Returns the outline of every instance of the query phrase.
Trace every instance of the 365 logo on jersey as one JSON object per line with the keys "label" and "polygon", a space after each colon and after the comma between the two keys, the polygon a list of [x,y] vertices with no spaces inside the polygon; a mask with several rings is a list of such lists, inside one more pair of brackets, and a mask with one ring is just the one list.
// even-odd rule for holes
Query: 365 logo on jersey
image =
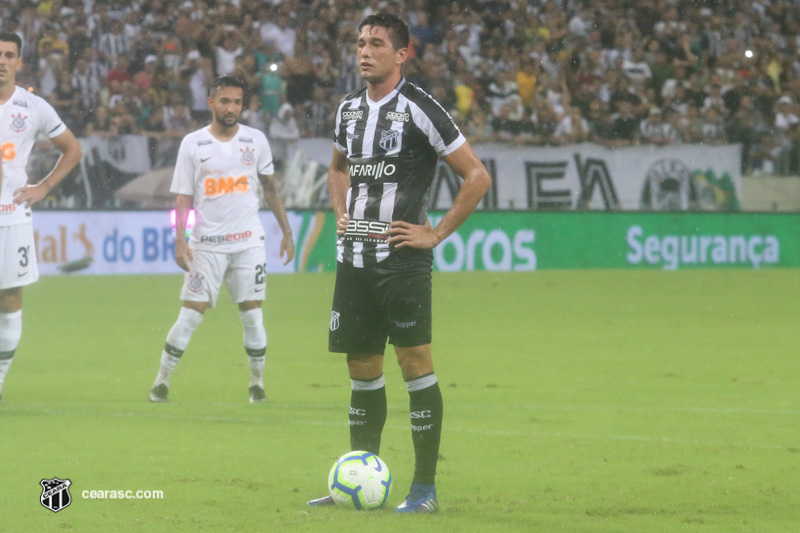
{"label": "365 logo on jersey", "polygon": [[357,219],[351,219],[348,224],[344,234],[344,239],[354,241],[376,243],[385,243],[388,239],[388,235],[389,223],[380,221],[376,221]]}

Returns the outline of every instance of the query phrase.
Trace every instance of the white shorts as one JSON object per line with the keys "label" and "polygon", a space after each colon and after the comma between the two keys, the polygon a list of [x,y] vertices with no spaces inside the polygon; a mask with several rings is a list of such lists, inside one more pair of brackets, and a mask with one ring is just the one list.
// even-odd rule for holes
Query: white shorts
{"label": "white shorts", "polygon": [[180,297],[182,301],[207,302],[214,308],[224,279],[232,301],[237,304],[246,301],[261,301],[265,300],[266,284],[266,250],[262,247],[254,247],[235,253],[220,253],[192,250],[193,258],[190,271],[184,275],[184,281]]}
{"label": "white shorts", "polygon": [[32,224],[19,224],[8,226],[0,226],[0,290],[24,286],[36,282],[39,276]]}

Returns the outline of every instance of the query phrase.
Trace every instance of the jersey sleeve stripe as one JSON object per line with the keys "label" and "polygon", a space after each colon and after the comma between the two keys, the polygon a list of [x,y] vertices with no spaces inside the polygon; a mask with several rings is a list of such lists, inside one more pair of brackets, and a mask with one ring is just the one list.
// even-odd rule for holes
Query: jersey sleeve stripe
{"label": "jersey sleeve stripe", "polygon": [[446,145],[441,135],[428,116],[428,115],[423,112],[415,102],[409,102],[409,109],[412,115],[414,122],[417,126],[428,138],[437,155],[441,155],[445,149]]}
{"label": "jersey sleeve stripe", "polygon": [[445,145],[450,145],[461,133],[450,115],[435,99],[422,90],[409,84],[409,88],[414,91],[408,91],[405,95],[420,111],[426,115],[443,140]]}

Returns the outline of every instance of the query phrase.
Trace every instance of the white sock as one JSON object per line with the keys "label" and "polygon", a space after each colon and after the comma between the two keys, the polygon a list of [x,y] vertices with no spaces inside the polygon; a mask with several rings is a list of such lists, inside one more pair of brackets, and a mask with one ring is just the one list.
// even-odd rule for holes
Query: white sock
{"label": "white sock", "polygon": [[12,362],[14,353],[19,343],[22,331],[22,311],[20,310],[10,313],[0,313],[0,393],[1,395],[5,377]]}
{"label": "white sock", "polygon": [[265,364],[265,355],[267,343],[267,335],[263,323],[263,314],[262,309],[258,308],[246,311],[239,311],[240,318],[244,327],[244,333],[243,340],[251,370],[251,377],[249,387],[258,386],[263,389],[263,376]]}
{"label": "white sock", "polygon": [[169,387],[169,384],[172,372],[180,360],[181,358],[170,355],[166,350],[162,350],[162,355],[161,355],[159,371],[152,387],[154,388],[159,385],[163,384]]}
{"label": "white sock", "polygon": [[156,378],[153,385],[154,388],[162,384],[168,387],[171,375],[186,348],[187,348],[192,335],[203,319],[203,313],[184,307],[182,307],[179,313],[178,319],[168,333],[160,362],[160,367]]}

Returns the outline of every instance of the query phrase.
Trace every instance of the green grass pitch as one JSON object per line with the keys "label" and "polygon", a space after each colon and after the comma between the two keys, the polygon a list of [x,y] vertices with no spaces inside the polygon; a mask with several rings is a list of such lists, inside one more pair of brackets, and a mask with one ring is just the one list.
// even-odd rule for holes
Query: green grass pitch
{"label": "green grass pitch", "polygon": [[[406,494],[413,470],[406,392],[390,351],[386,367],[389,413],[381,454],[395,475],[389,509],[370,513],[305,507],[306,500],[323,495],[329,468],[348,447],[349,382],[342,357],[326,353],[333,276],[327,274],[271,275],[265,312],[268,334],[267,405],[246,402],[249,373],[238,315],[224,292],[217,308],[208,313],[173,376],[169,405],[150,405],[146,400],[167,331],[178,314],[179,277],[47,277],[25,291],[23,338],[6,382],[0,414],[0,531],[152,532],[167,531],[519,531],[609,533],[616,532],[792,532],[800,525],[800,351],[800,287],[797,270],[687,270],[434,274],[434,358],[446,405],[438,484],[441,512],[430,516],[399,516],[390,511]],[[73,504],[56,515],[40,505],[40,478],[70,478]],[[164,500],[82,499],[83,490],[162,490]]]}

